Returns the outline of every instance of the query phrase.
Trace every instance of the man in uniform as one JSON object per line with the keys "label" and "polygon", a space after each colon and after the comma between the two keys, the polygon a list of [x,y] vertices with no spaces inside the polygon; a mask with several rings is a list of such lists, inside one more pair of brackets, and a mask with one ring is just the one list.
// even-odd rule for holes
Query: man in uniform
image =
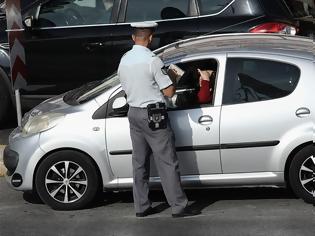
{"label": "man in uniform", "polygon": [[174,135],[169,122],[167,122],[167,127],[163,129],[153,130],[149,128],[147,106],[150,104],[161,103],[165,103],[164,96],[171,97],[175,94],[175,88],[172,82],[164,71],[164,65],[160,58],[158,57],[148,48],[152,40],[153,29],[158,25],[152,22],[144,22],[130,25],[135,28],[132,37],[135,44],[132,49],[123,56],[119,64],[118,73],[123,89],[127,96],[127,101],[129,105],[128,117],[130,125],[130,132],[133,149],[132,159],[133,169],[133,192],[136,216],[140,218],[157,212],[151,207],[151,203],[148,197],[149,193],[150,159],[152,153],[161,179],[163,189],[167,200],[171,208],[173,217],[184,217],[198,214],[198,212],[194,212],[186,207],[188,202],[180,182],[179,163],[176,155]]}

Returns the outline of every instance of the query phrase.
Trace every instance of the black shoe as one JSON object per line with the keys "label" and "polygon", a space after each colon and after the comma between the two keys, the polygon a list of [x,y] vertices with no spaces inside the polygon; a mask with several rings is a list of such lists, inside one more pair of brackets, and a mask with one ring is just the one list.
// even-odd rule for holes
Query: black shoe
{"label": "black shoe", "polygon": [[157,213],[157,212],[154,208],[150,207],[149,208],[144,211],[145,212],[136,213],[136,217],[147,217],[145,216],[151,215]]}
{"label": "black shoe", "polygon": [[199,211],[190,209],[186,207],[182,212],[176,214],[172,214],[172,217],[175,218],[187,217],[194,216],[201,214],[201,212]]}

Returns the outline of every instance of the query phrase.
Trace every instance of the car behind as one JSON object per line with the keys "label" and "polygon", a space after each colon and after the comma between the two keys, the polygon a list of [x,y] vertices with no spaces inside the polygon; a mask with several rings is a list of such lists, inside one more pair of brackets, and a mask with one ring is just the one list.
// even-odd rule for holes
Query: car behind
{"label": "car behind", "polygon": [[[299,31],[297,22],[283,0],[221,0],[217,1],[203,0],[182,0],[170,1],[158,0],[154,1],[140,0],[74,0],[70,1],[58,0],[51,1],[33,0],[23,0],[21,4],[22,10],[23,29],[13,29],[12,34],[16,31],[22,34],[21,43],[24,48],[20,55],[25,55],[26,68],[21,67],[19,73],[25,77],[26,82],[12,78],[13,82],[20,90],[22,105],[27,111],[45,99],[72,89],[90,81],[98,80],[114,72],[122,55],[132,47],[130,23],[155,20],[159,25],[151,48],[155,49],[176,41],[206,34],[239,33],[251,32],[256,33],[272,33],[295,34]],[[7,57],[0,59],[0,66],[6,72],[6,76],[0,74],[0,86],[1,94],[0,121],[5,119],[13,92],[1,80],[9,82],[10,75],[7,66],[9,62]],[[5,27],[7,22],[1,21],[1,27]],[[0,41],[7,36],[5,34],[1,34]],[[5,43],[6,49],[4,53],[8,55],[8,47]],[[17,71],[12,75],[18,75]]]}

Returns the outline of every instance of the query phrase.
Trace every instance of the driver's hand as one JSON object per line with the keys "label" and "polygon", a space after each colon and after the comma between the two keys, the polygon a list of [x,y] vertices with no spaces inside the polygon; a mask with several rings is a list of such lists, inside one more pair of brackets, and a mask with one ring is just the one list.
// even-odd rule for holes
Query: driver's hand
{"label": "driver's hand", "polygon": [[203,70],[197,69],[198,72],[200,76],[200,79],[203,80],[210,81],[210,78],[213,72],[212,70]]}

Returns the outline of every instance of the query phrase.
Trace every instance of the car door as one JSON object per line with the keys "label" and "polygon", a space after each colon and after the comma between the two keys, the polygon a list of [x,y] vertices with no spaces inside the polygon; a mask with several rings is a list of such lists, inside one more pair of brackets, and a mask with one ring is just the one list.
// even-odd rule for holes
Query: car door
{"label": "car door", "polygon": [[119,61],[121,57],[124,53],[132,48],[133,42],[131,39],[132,29],[130,24],[135,22],[150,21],[154,21],[158,23],[158,27],[155,31],[154,37],[150,47],[153,50],[165,45],[181,39],[190,38],[199,35],[197,11],[196,8],[195,1],[191,0],[174,0],[170,1],[160,0],[149,1],[145,0],[122,0],[119,16],[118,23],[112,33],[113,35],[113,52],[112,57],[114,61]]}
{"label": "car door", "polygon": [[[197,176],[221,173],[220,151],[219,138],[220,115],[221,109],[220,105],[217,105],[221,95],[216,93],[214,103],[208,104],[191,106],[188,108],[178,108],[169,110],[169,117],[175,134],[177,155],[179,160],[180,170],[182,176]],[[115,112],[112,108],[115,100],[125,96],[124,92],[119,89],[112,95],[108,104],[108,109],[106,121],[106,133],[107,149],[113,174],[121,178],[128,178],[132,177],[132,147],[129,130],[129,124],[127,116],[119,110]],[[225,57],[217,57],[214,59],[221,62],[217,63],[220,67],[217,76],[217,88],[223,87],[219,85],[223,78],[224,73]],[[158,176],[153,160],[151,162],[151,176]],[[186,58],[185,63],[188,63]]]}
{"label": "car door", "polygon": [[31,15],[38,19],[34,20],[32,28],[26,28],[24,32],[23,43],[25,47],[27,71],[27,84],[20,92],[25,95],[52,95],[61,93],[90,81],[102,79],[114,70],[110,55],[111,55],[111,35],[114,25],[110,23],[114,22],[115,9],[114,0],[103,1],[101,0],[74,0],[70,1],[58,0],[48,1],[25,13],[24,17]]}
{"label": "car door", "polygon": [[301,72],[298,66],[296,66],[296,60],[273,55],[272,60],[268,54],[244,54],[230,53],[227,60],[226,73],[226,78],[224,88],[220,133],[221,155],[223,173],[243,173],[256,172],[283,171],[283,167],[273,165],[273,159],[280,158],[282,150],[287,138],[293,135],[295,129],[308,120],[296,116],[303,103],[303,95],[296,90]]}
{"label": "car door", "polygon": [[[169,113],[171,124],[175,134],[177,154],[179,159],[181,175],[195,175],[216,174],[221,173],[220,155],[219,148],[219,127],[220,107],[204,107],[199,108],[171,111]],[[128,178],[132,177],[132,147],[129,128],[129,122],[126,114],[122,116],[113,114],[107,117],[106,122],[106,134],[107,148],[112,170],[115,176],[122,178]],[[151,176],[158,176],[153,160],[151,158]],[[122,97],[125,95],[121,92],[118,96]],[[213,122],[207,122],[210,116]],[[204,124],[201,123],[203,118]],[[113,96],[114,100],[117,96]]]}

